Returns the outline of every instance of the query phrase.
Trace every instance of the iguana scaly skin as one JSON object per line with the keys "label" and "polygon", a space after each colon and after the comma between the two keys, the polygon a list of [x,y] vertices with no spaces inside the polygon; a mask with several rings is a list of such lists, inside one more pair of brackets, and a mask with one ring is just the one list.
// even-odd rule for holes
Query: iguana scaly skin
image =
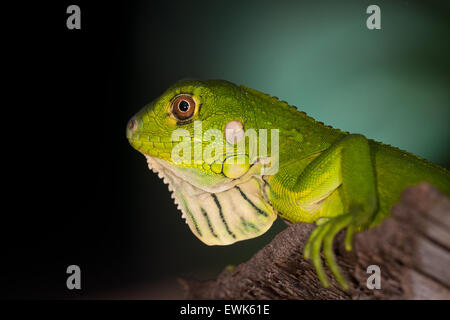
{"label": "iguana scaly skin", "polygon": [[[304,256],[311,260],[323,285],[328,286],[329,282],[323,268],[320,253],[323,252],[326,263],[341,286],[347,288],[348,284],[340,272],[334,257],[332,247],[333,238],[341,230],[346,229],[345,247],[351,251],[353,234],[377,225],[389,215],[390,210],[406,187],[424,181],[431,183],[445,193],[450,195],[450,173],[445,169],[404,151],[366,138],[362,135],[348,133],[326,126],[286,103],[276,98],[249,88],[218,80],[198,81],[189,80],[177,83],[135,115],[127,124],[127,137],[131,145],[146,157],[149,167],[167,183],[174,199],[192,231],[200,240],[209,245],[225,245],[258,236],[270,228],[277,215],[290,222],[318,223],[304,249]],[[272,153],[273,142],[271,136],[267,144],[267,156],[260,158],[248,144],[243,151],[227,152],[225,146],[235,144],[235,140],[227,138],[225,128],[250,129],[278,129],[278,154],[277,161]],[[191,152],[188,162],[182,163],[173,159],[172,152],[182,139],[173,142],[172,133],[177,129],[183,129],[192,139],[186,141],[193,150],[196,143],[204,149],[213,144],[224,146],[223,153],[212,158],[205,157],[195,158],[195,152]],[[223,139],[208,139],[194,132],[201,120],[202,133],[210,129],[218,129]],[[274,173],[260,171],[278,161],[278,171]],[[237,158],[244,159],[240,164],[228,160]]]}

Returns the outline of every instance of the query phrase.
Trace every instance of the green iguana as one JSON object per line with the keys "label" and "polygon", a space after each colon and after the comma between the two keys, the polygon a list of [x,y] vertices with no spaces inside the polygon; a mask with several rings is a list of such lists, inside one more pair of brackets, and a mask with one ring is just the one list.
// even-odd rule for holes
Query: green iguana
{"label": "green iguana", "polygon": [[[345,248],[351,251],[353,234],[377,225],[386,217],[404,189],[425,180],[450,196],[450,174],[447,170],[402,150],[368,139],[362,135],[344,132],[318,122],[284,101],[250,88],[219,80],[202,81],[186,80],[177,83],[131,118],[127,125],[127,137],[131,145],[146,157],[149,167],[167,183],[174,199],[191,230],[200,240],[209,245],[226,245],[261,235],[268,230],[278,215],[289,222],[317,223],[318,227],[312,233],[304,249],[304,258],[311,259],[322,285],[326,287],[330,284],[322,265],[321,251],[331,272],[343,288],[348,288],[347,282],[340,272],[332,250],[333,239],[340,230],[346,229]],[[250,141],[255,132],[259,141],[255,144]]]}

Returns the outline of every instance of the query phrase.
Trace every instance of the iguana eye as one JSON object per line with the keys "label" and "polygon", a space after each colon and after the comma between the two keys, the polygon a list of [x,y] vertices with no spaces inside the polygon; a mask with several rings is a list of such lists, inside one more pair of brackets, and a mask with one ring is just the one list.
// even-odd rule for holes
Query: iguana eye
{"label": "iguana eye", "polygon": [[176,97],[173,101],[171,107],[171,111],[174,117],[179,120],[186,120],[192,117],[194,113],[195,109],[195,101],[191,96],[184,94]]}

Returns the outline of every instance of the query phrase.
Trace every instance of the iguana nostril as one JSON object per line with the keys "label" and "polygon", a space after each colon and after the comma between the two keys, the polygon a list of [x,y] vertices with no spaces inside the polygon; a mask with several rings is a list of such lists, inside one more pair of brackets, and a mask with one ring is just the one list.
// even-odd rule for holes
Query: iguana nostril
{"label": "iguana nostril", "polygon": [[133,131],[137,129],[138,124],[136,120],[135,119],[131,119],[131,121],[130,119],[127,126],[130,131]]}

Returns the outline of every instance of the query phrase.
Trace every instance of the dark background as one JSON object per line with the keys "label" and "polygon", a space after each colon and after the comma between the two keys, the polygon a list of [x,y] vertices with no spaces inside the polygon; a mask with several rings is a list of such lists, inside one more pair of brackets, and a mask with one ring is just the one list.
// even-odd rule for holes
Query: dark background
{"label": "dark background", "polygon": [[[382,12],[382,30],[370,31],[365,26],[367,6],[375,3],[362,1],[290,1],[219,2],[199,1],[171,1],[166,3],[149,1],[119,2],[55,1],[55,3],[21,4],[3,14],[13,18],[7,24],[8,45],[3,48],[11,55],[3,62],[14,71],[7,75],[9,93],[14,98],[4,103],[4,123],[12,126],[4,135],[13,146],[3,148],[4,157],[12,163],[3,167],[5,191],[2,227],[0,295],[4,298],[174,298],[182,297],[175,277],[212,278],[227,265],[245,261],[285,226],[279,221],[264,236],[225,247],[207,247],[194,237],[182,220],[164,184],[147,169],[145,159],[130,147],[125,137],[125,123],[140,108],[163,92],[169,85],[182,78],[225,79],[278,96],[328,124],[403,148],[449,168],[450,81],[449,6],[446,1],[376,1]],[[82,291],[66,289],[66,267],[72,264],[80,265],[82,272]],[[73,3],[81,7],[81,30],[68,30],[66,8]]]}

